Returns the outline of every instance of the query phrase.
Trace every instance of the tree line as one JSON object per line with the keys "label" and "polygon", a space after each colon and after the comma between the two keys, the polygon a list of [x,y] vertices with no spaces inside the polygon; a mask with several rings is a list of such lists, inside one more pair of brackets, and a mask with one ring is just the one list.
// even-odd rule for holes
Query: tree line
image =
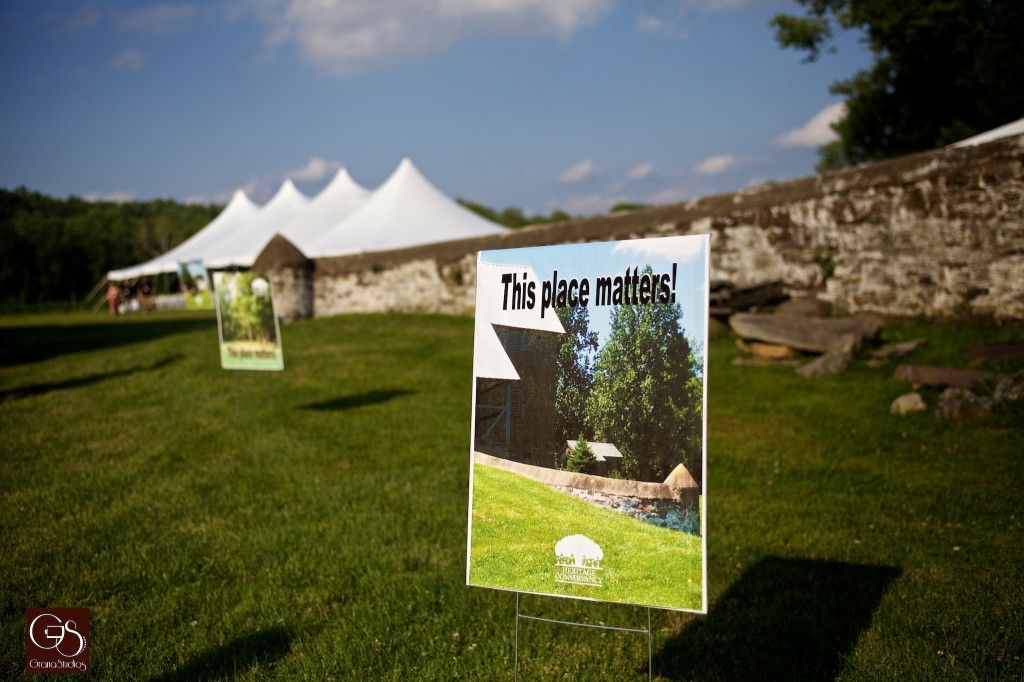
{"label": "tree line", "polygon": [[77,197],[59,199],[20,187],[13,190],[0,188],[0,306],[11,309],[56,302],[83,301],[110,270],[139,263],[164,253],[206,225],[222,210],[223,206],[183,204],[169,199],[129,202],[87,201]]}
{"label": "tree line", "polygon": [[[124,202],[88,201],[78,197],[56,198],[22,187],[11,190],[0,187],[0,308],[15,310],[44,304],[82,302],[109,271],[143,262],[168,251],[198,231],[216,217],[224,207],[216,204],[185,204],[169,199]],[[546,215],[527,216],[522,209],[509,207],[499,211],[469,200],[459,199],[461,205],[489,220],[510,228],[568,220],[574,218],[560,209]]]}

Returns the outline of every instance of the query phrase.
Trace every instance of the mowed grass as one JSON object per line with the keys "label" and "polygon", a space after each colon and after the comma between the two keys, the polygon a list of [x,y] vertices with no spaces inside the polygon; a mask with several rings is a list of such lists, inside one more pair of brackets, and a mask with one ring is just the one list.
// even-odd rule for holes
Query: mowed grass
{"label": "mowed grass", "polygon": [[[702,562],[700,538],[676,530],[660,528],[555,491],[542,484],[514,473],[475,463],[473,479],[472,540],[469,580],[472,584],[537,593],[546,593],[632,604],[652,604],[679,609],[700,610],[702,605]],[[600,575],[602,586],[577,585],[555,582],[554,547],[561,538],[579,533],[593,540],[603,551]]]}
{"label": "mowed grass", "polygon": [[[181,313],[113,320],[96,315],[0,319],[0,678],[25,678],[25,608],[62,606],[91,608],[93,677],[100,679],[237,680],[290,679],[511,679],[515,652],[515,594],[465,586],[472,330],[469,318],[411,315],[357,315],[295,323],[282,328],[285,372],[221,371],[213,313]],[[805,381],[786,368],[735,368],[733,339],[723,337],[710,346],[707,515],[710,613],[705,619],[663,610],[653,614],[656,679],[1020,679],[1024,672],[1024,443],[1022,425],[991,420],[963,423],[936,422],[930,413],[893,417],[887,407],[907,386],[891,379],[893,364],[877,370],[857,365],[839,378]],[[648,645],[645,636],[525,621],[518,632],[521,679],[645,680]],[[929,336],[912,360],[967,366],[966,344],[1022,341],[1022,326],[890,324],[888,337]],[[524,595],[520,606],[530,615],[631,627],[646,626],[646,609]]]}

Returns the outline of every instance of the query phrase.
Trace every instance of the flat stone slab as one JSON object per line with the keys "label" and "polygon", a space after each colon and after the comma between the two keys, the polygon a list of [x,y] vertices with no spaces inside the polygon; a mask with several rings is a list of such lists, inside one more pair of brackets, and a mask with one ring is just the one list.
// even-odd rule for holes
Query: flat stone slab
{"label": "flat stone slab", "polygon": [[947,386],[966,389],[973,388],[980,379],[993,376],[989,373],[974,370],[956,369],[928,366],[918,366],[902,364],[896,368],[893,377],[899,380],[904,380],[914,385],[939,386]]}
{"label": "flat stone slab", "polygon": [[917,338],[906,341],[887,344],[875,350],[871,354],[872,358],[881,360],[890,359],[897,359],[905,357],[921,346],[927,343],[927,338]]}
{"label": "flat stone slab", "polygon": [[824,353],[847,342],[851,337],[860,340],[875,338],[881,331],[884,323],[878,318],[873,316],[862,316],[838,318],[814,318],[792,315],[780,315],[749,313],[736,313],[729,318],[729,325],[737,335],[743,338],[783,345],[802,351]]}
{"label": "flat stone slab", "polygon": [[769,344],[758,342],[747,342],[742,339],[737,339],[736,344],[738,349],[750,355],[755,358],[765,360],[780,360],[792,358],[795,352],[788,346],[776,344]]}
{"label": "flat stone slab", "polygon": [[995,361],[1024,357],[1024,343],[1017,343],[1015,344],[1003,344],[979,346],[968,347],[967,354],[980,360]]}

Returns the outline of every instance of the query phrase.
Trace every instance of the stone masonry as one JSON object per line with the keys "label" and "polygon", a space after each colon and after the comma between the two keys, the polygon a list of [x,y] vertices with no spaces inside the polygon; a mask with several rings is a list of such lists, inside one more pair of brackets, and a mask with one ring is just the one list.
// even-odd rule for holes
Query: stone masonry
{"label": "stone masonry", "polygon": [[401,250],[305,261],[289,244],[268,245],[255,267],[272,273],[276,291],[284,292],[293,308],[285,319],[368,311],[471,313],[474,300],[475,257],[479,250],[696,233],[711,233],[712,279],[729,280],[740,286],[781,279],[791,294],[811,295],[830,302],[841,312],[897,316],[957,317],[976,316],[1024,320],[1024,135],[975,147],[936,150],[782,183],[771,183],[729,194],[704,197],[677,204],[510,231],[504,234]]}

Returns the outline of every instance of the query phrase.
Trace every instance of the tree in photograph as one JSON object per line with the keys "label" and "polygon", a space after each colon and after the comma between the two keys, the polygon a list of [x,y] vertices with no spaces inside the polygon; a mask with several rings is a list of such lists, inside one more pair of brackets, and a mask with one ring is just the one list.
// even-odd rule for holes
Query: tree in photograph
{"label": "tree in photograph", "polygon": [[702,395],[702,377],[698,374],[699,363],[681,327],[682,309],[677,303],[615,307],[611,313],[611,331],[595,362],[593,388],[588,402],[587,415],[597,440],[614,443],[623,454],[622,471],[626,478],[647,481],[663,481],[678,464],[683,464],[697,481],[701,481]]}
{"label": "tree in photograph", "polygon": [[824,49],[836,51],[830,44],[836,30],[860,29],[874,57],[874,65],[832,85],[831,92],[845,97],[846,114],[833,126],[840,138],[821,148],[819,171],[882,159],[942,146],[1015,120],[1024,114],[1024,52],[1021,48],[1021,37],[1024,33],[1024,4],[1018,0],[908,0],[900,3],[883,0],[796,0],[806,11],[806,16],[778,15],[770,22],[780,46],[806,51],[806,61],[815,61]]}
{"label": "tree in photograph", "polygon": [[562,336],[557,358],[557,378],[555,404],[557,426],[562,443],[578,434],[591,433],[586,424],[586,405],[593,383],[593,360],[598,348],[598,334],[589,329],[589,315],[587,307],[566,307],[555,309],[566,332]]}
{"label": "tree in photograph", "polygon": [[590,474],[594,474],[596,471],[597,460],[584,435],[580,433],[577,438],[575,446],[569,451],[563,469],[564,471]]}
{"label": "tree in photograph", "polygon": [[243,340],[253,341],[256,337],[255,332],[259,332],[262,316],[262,302],[253,292],[251,288],[252,273],[238,273],[226,284],[230,291],[230,295],[227,304],[227,316],[232,329],[232,340]]}

